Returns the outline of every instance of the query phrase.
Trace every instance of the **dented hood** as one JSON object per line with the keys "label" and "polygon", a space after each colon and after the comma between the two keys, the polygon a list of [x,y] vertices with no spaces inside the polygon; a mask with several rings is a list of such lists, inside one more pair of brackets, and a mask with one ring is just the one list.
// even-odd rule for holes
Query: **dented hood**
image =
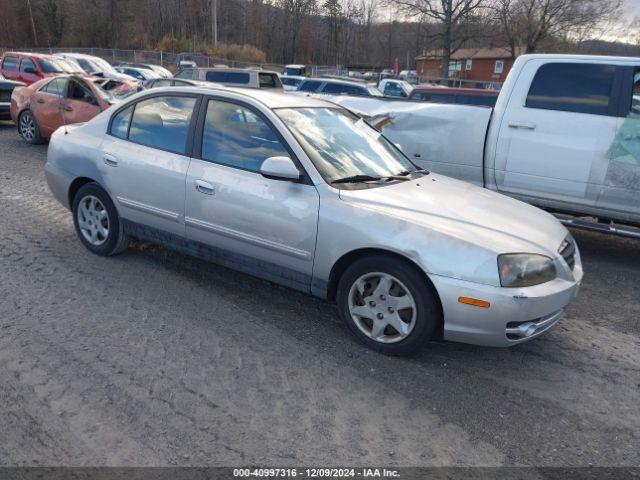
{"label": "dented hood", "polygon": [[431,173],[418,179],[375,188],[339,191],[341,199],[361,208],[404,219],[408,223],[436,230],[499,253],[520,252],[538,253],[554,257],[568,232],[555,217],[535,207],[503,195],[448,177]]}

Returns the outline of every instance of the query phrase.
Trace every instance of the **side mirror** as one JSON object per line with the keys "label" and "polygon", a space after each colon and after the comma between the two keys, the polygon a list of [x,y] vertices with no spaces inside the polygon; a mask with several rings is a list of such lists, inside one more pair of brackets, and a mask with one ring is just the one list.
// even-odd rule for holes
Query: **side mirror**
{"label": "side mirror", "polygon": [[273,156],[275,157],[270,157],[264,160],[260,168],[260,171],[263,176],[267,178],[279,180],[298,180],[302,177],[300,172],[294,163],[289,157],[283,156]]}

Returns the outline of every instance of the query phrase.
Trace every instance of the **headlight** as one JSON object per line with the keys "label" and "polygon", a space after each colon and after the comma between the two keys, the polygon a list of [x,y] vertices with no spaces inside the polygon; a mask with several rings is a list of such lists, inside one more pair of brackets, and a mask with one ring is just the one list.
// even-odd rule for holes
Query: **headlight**
{"label": "headlight", "polygon": [[500,278],[502,287],[526,287],[541,284],[552,280],[556,278],[556,271],[555,266],[551,258],[543,255],[533,254],[504,254],[498,256],[498,265]]}

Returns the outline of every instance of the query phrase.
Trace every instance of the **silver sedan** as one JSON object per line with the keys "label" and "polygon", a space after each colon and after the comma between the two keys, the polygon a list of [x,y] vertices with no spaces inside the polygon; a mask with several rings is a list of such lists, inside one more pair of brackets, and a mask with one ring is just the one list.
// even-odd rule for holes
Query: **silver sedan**
{"label": "silver sedan", "polygon": [[526,204],[450,178],[420,170],[389,141],[350,112],[329,102],[262,90],[188,87],[155,89],[138,94],[84,124],[60,128],[51,138],[46,169],[48,184],[55,197],[72,211],[76,232],[84,247],[99,255],[114,255],[127,247],[130,237],[144,239],[336,302],[340,316],[354,335],[370,347],[389,354],[410,354],[434,337],[489,346],[509,346],[534,338],[554,325],[577,293],[583,274],[578,248],[566,229],[551,215]]}

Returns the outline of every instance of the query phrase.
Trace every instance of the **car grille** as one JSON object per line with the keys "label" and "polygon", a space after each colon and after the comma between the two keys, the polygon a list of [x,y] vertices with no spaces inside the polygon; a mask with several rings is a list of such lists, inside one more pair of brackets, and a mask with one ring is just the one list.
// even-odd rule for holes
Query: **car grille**
{"label": "car grille", "polygon": [[0,90],[0,102],[10,102],[11,96],[11,90]]}
{"label": "car grille", "polygon": [[567,238],[561,245],[559,249],[559,253],[564,259],[567,263],[571,270],[573,270],[575,265],[575,259],[576,247],[575,242],[572,238]]}

